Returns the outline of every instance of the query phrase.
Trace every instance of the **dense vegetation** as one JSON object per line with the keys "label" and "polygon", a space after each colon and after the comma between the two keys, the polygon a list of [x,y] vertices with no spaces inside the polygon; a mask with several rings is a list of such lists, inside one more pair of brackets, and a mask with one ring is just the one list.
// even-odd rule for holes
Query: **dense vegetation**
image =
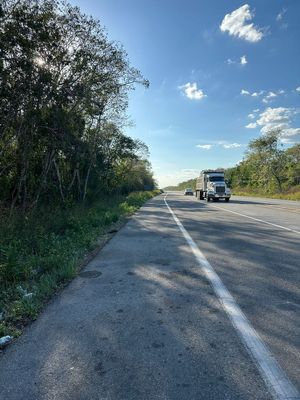
{"label": "dense vegetation", "polygon": [[244,159],[235,167],[226,170],[226,178],[236,194],[245,194],[263,195],[294,199],[300,200],[300,144],[296,144],[291,147],[284,149],[280,142],[280,132],[274,131],[262,136],[250,142]]}
{"label": "dense vegetation", "polygon": [[[225,170],[225,177],[234,194],[263,196],[267,196],[290,199],[300,200],[300,144],[296,144],[288,148],[283,148],[280,139],[280,131],[272,131],[250,142],[242,162],[232,168]],[[166,190],[183,190],[187,187],[195,188],[196,179],[192,179],[173,186],[167,187]]]}
{"label": "dense vegetation", "polygon": [[183,191],[187,188],[191,188],[194,190],[195,190],[196,182],[196,177],[195,179],[191,179],[182,182],[177,185],[165,187],[164,190],[171,191],[175,190],[176,191]]}
{"label": "dense vegetation", "polygon": [[18,335],[23,326],[30,320],[35,318],[49,296],[75,275],[80,267],[82,258],[98,244],[104,241],[112,235],[108,232],[115,231],[121,225],[124,216],[129,215],[142,205],[148,199],[160,192],[134,192],[127,196],[120,196],[104,197],[90,205],[79,204],[71,208],[64,209],[60,207],[55,208],[35,209],[24,218],[19,212],[1,214],[0,242],[1,246],[0,265],[0,337],[4,335]]}
{"label": "dense vegetation", "polygon": [[8,0],[1,3],[0,54],[0,200],[12,208],[20,206],[24,209],[35,206],[40,202],[66,202],[83,201],[87,198],[97,198],[100,193],[116,190],[122,192],[141,190],[146,186],[151,190],[154,184],[149,164],[145,160],[147,149],[144,144],[123,134],[122,127],[126,119],[127,95],[136,83],[149,86],[138,70],[130,66],[126,53],[121,46],[108,40],[106,33],[98,21],[81,13],[79,9],[53,0]]}
{"label": "dense vegetation", "polygon": [[0,336],[7,334],[17,335],[26,321],[34,318],[46,299],[60,286],[75,274],[83,256],[97,244],[97,239],[112,227],[123,216],[131,213],[156,193],[146,145],[125,135],[123,130],[128,118],[126,112],[129,92],[137,83],[147,87],[148,83],[137,69],[132,67],[122,46],[109,40],[100,22],[81,13],[79,9],[63,2],[52,0],[5,0],[0,3]]}

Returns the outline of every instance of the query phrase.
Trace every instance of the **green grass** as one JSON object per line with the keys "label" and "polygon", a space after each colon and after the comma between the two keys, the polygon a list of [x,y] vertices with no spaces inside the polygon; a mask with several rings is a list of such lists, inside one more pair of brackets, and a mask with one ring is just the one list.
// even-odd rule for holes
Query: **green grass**
{"label": "green grass", "polygon": [[10,215],[9,210],[0,209],[0,312],[4,317],[0,323],[0,336],[11,335],[15,337],[21,333],[23,327],[30,321],[35,319],[45,303],[55,292],[76,275],[85,256],[97,246],[97,241],[110,230],[111,226],[121,219],[133,213],[149,199],[160,193],[160,191],[132,193],[126,197],[118,196],[108,197],[88,206],[75,206],[65,209],[48,207],[23,215],[18,212]]}
{"label": "green grass", "polygon": [[263,191],[259,189],[255,190],[253,189],[237,188],[232,190],[234,195],[241,196],[262,197],[277,199],[281,199],[290,200],[300,201],[300,187],[298,186],[283,193],[271,193]]}

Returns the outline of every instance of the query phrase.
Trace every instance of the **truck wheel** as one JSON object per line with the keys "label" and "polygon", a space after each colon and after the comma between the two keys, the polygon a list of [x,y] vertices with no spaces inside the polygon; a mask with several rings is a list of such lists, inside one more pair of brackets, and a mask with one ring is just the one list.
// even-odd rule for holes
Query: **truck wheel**
{"label": "truck wheel", "polygon": [[225,201],[228,202],[229,202],[230,198],[225,198]]}
{"label": "truck wheel", "polygon": [[206,199],[207,203],[208,202],[210,201],[210,197],[207,196]]}
{"label": "truck wheel", "polygon": [[204,199],[203,192],[204,191],[200,191],[200,200],[203,200]]}

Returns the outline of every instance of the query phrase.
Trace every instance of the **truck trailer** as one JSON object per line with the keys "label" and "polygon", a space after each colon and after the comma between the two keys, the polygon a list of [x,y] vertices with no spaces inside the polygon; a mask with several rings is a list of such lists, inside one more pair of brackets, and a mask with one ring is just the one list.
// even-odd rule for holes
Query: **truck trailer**
{"label": "truck trailer", "polygon": [[228,202],[230,200],[231,194],[230,190],[227,186],[225,182],[224,175],[224,170],[203,170],[200,174],[196,181],[196,187],[195,196],[200,200],[205,200],[209,202],[212,198],[213,201],[218,201],[219,199],[223,199]]}

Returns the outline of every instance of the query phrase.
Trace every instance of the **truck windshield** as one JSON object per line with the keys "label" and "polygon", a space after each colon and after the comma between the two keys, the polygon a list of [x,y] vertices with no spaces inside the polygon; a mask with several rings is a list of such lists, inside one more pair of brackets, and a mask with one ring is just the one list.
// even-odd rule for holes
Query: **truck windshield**
{"label": "truck windshield", "polygon": [[222,176],[210,176],[209,179],[210,182],[224,182],[224,177]]}

